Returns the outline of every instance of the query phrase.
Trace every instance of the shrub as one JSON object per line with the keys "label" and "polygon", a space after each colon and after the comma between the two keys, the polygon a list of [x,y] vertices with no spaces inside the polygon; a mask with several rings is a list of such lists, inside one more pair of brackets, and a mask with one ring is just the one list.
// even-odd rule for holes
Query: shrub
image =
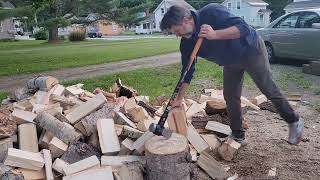
{"label": "shrub", "polygon": [[43,30],[40,30],[38,31],[33,34],[36,40],[47,40],[48,39],[48,35],[47,31]]}
{"label": "shrub", "polygon": [[75,32],[71,32],[69,36],[69,40],[72,41],[84,41],[86,37],[86,35],[84,31],[73,31]]}

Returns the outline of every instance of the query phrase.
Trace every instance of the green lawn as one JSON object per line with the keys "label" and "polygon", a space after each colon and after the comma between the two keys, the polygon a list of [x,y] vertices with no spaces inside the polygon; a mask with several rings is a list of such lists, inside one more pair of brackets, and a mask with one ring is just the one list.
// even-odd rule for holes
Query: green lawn
{"label": "green lawn", "polygon": [[[92,91],[97,87],[101,87],[106,90],[110,88],[117,78],[121,79],[125,85],[133,86],[141,95],[145,95],[150,96],[152,102],[156,96],[163,95],[170,96],[172,93],[180,76],[180,64],[176,64],[174,65],[161,67],[159,68],[149,68],[143,69],[103,76],[91,79],[79,80],[63,82],[64,85],[71,85],[79,83],[83,83],[85,89]],[[199,60],[196,69],[197,69],[194,77],[192,81],[191,86],[188,91],[188,94],[196,92],[202,90],[202,83],[209,83],[209,86],[213,87],[217,87],[222,86],[223,77],[222,68],[215,64],[203,60]],[[246,75],[245,81],[250,83],[251,79]]]}
{"label": "green lawn", "polygon": [[0,76],[7,76],[11,75],[32,73],[65,68],[70,67],[78,67],[96,64],[106,63],[137,58],[168,53],[178,51],[179,47],[179,40],[176,38],[165,38],[163,39],[145,39],[139,40],[117,41],[91,40],[76,43],[70,42],[66,42],[59,44],[49,44],[44,41],[29,41],[7,42],[0,42]]}

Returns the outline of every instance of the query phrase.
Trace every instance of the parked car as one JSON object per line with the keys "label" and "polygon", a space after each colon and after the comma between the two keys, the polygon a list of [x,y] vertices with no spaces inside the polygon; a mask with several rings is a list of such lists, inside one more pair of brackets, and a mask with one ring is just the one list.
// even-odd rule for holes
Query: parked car
{"label": "parked car", "polygon": [[282,58],[290,58],[302,60],[316,60],[320,61],[320,9],[312,9],[306,10],[293,12],[282,16],[277,19],[271,23],[267,27],[257,30],[257,32],[263,39],[266,45],[270,62],[275,61],[277,57]]}
{"label": "parked car", "polygon": [[87,33],[88,37],[93,38],[101,38],[102,37],[102,33],[98,32],[89,32]]}

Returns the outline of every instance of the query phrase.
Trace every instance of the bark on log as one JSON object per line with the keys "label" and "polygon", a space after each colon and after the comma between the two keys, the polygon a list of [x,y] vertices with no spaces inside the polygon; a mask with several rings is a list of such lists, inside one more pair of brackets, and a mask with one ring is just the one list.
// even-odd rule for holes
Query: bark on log
{"label": "bark on log", "polygon": [[80,139],[82,135],[78,132],[70,125],[66,123],[60,121],[56,118],[49,114],[45,112],[39,114],[35,120],[36,123],[41,127],[45,129],[50,132],[59,139],[66,143],[67,145],[69,142],[73,142],[76,141]]}
{"label": "bark on log", "polygon": [[191,156],[189,152],[189,148],[187,140],[184,136],[179,134],[173,133],[171,137],[168,140],[163,137],[159,136],[155,136],[148,140],[145,145],[146,153],[146,159],[147,175],[149,180],[164,180],[162,179],[171,180],[190,180],[190,168],[189,164],[191,161]]}

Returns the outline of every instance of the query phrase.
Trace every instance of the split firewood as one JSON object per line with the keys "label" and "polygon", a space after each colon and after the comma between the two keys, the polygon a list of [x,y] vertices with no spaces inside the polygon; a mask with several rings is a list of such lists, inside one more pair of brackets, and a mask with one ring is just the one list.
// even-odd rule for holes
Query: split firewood
{"label": "split firewood", "polygon": [[218,148],[218,152],[221,157],[225,160],[227,161],[231,161],[234,157],[237,152],[237,151],[241,146],[242,145],[231,138],[228,138],[226,142],[225,142]]}
{"label": "split firewood", "polygon": [[94,91],[95,94],[97,94],[101,93],[106,97],[108,101],[115,102],[116,100],[116,93],[110,93],[105,91],[100,88],[96,88]]}
{"label": "split firewood", "polygon": [[17,128],[16,121],[14,121],[10,115],[11,114],[9,110],[4,109],[0,109],[0,138],[10,137],[11,136],[15,133]]}
{"label": "split firewood", "polygon": [[268,100],[266,96],[262,94],[258,96],[256,96],[256,97],[252,99],[252,102],[253,104],[258,106],[262,103],[267,101]]}
{"label": "split firewood", "polygon": [[138,96],[138,92],[134,89],[132,87],[128,87],[122,84],[122,81],[120,79],[120,78],[116,80],[116,84],[118,87],[117,92],[116,90],[117,97],[126,96],[128,98],[135,97],[133,96]]}
{"label": "split firewood", "polygon": [[203,151],[198,159],[197,163],[204,171],[208,173],[208,174],[211,178],[220,180],[225,179],[229,176],[228,175],[226,171],[224,169],[222,165],[211,156],[208,152],[204,151]]}
{"label": "split firewood", "polygon": [[27,84],[27,88],[32,91],[34,91],[34,92],[38,90],[47,91],[51,89],[53,87],[59,83],[58,79],[55,78],[51,76],[42,76],[34,78],[33,78],[28,81]]}
{"label": "split firewood", "polygon": [[142,101],[138,101],[138,103],[137,104],[142,107],[148,112],[151,117],[154,117],[155,113],[157,110],[155,109],[150,105]]}
{"label": "split firewood", "polygon": [[18,126],[19,138],[19,147],[22,151],[23,150],[31,152],[39,152],[37,134],[36,125],[33,123],[25,123]]}

